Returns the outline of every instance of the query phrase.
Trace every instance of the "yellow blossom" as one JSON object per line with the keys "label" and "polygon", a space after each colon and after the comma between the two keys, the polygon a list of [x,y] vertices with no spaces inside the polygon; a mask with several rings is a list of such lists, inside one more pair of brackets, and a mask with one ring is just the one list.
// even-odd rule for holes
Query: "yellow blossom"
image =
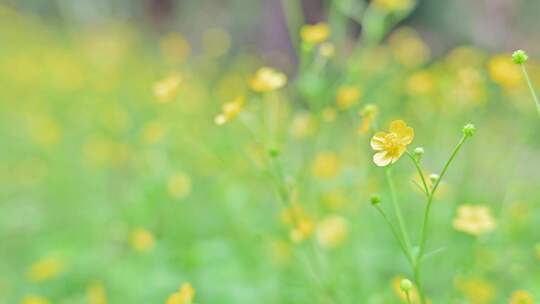
{"label": "yellow blossom", "polygon": [[291,124],[291,128],[290,129],[293,136],[297,138],[303,138],[307,137],[311,135],[316,131],[317,125],[315,120],[309,112],[300,112],[295,115]]}
{"label": "yellow blossom", "polygon": [[287,76],[283,73],[269,67],[263,67],[256,71],[254,76],[251,80],[250,85],[253,91],[257,92],[262,93],[273,91],[283,87],[287,82]]}
{"label": "yellow blossom", "polygon": [[234,119],[241,111],[243,107],[245,100],[243,96],[239,96],[241,97],[238,97],[232,101],[225,103],[222,107],[222,113],[219,114],[215,117],[214,122],[218,125],[222,125]]}
{"label": "yellow blossom", "polygon": [[96,282],[89,285],[86,292],[87,302],[89,304],[107,304],[107,300],[105,288],[102,283]]}
{"label": "yellow blossom", "polygon": [[412,0],[374,0],[373,3],[374,6],[382,10],[390,12],[397,11],[402,11],[407,9],[411,7],[413,3]]}
{"label": "yellow blossom", "polygon": [[336,215],[332,215],[325,218],[317,224],[316,238],[318,242],[322,247],[329,248],[334,248],[342,244],[345,240],[347,236],[348,232],[348,224],[345,218]]}
{"label": "yellow blossom", "polygon": [[178,90],[181,83],[181,77],[177,74],[173,74],[156,83],[153,88],[155,96],[159,102],[167,102],[172,100],[176,95]]}
{"label": "yellow blossom", "polygon": [[388,133],[380,131],[373,136],[371,140],[371,148],[378,152],[373,156],[373,160],[376,165],[382,167],[396,162],[406,150],[406,147],[414,140],[414,131],[410,126],[409,128],[403,120],[397,120],[391,122]]}
{"label": "yellow blossom", "polygon": [[311,25],[304,25],[301,29],[300,35],[303,41],[307,43],[314,44],[318,44],[323,42],[327,40],[331,33],[329,26],[325,23],[318,23]]}
{"label": "yellow blossom", "polygon": [[396,60],[405,67],[412,68],[420,65],[426,62],[431,57],[431,52],[429,48],[422,40],[418,34],[413,28],[404,27],[395,31],[389,38],[389,46]]}
{"label": "yellow blossom", "polygon": [[193,303],[193,300],[195,296],[195,290],[190,283],[185,283],[180,287],[179,291],[176,292],[169,296],[167,300],[166,299],[166,304],[189,304]]}
{"label": "yellow blossom", "polygon": [[424,70],[415,73],[408,78],[407,85],[407,93],[414,96],[419,95],[424,95],[428,94],[432,92],[434,88],[434,80],[432,74],[428,71]]}
{"label": "yellow blossom", "polygon": [[491,283],[479,278],[473,278],[469,279],[457,278],[456,281],[456,288],[463,293],[463,294],[468,301],[468,303],[481,304],[487,304],[491,303],[495,297],[495,287]]}
{"label": "yellow blossom", "polygon": [[361,116],[361,122],[359,127],[358,128],[358,133],[361,134],[366,134],[370,129],[377,116],[378,112],[378,108],[374,105],[372,104],[368,104],[360,111],[359,115]]}
{"label": "yellow blossom", "polygon": [[129,242],[132,248],[136,251],[143,253],[148,253],[154,249],[155,245],[155,238],[151,232],[143,228],[135,228],[130,234]]}
{"label": "yellow blossom", "polygon": [[354,86],[353,86],[345,85],[347,86],[342,86],[338,89],[336,97],[336,103],[339,109],[346,109],[354,105],[358,100],[361,97],[362,93],[360,89]]}
{"label": "yellow blossom", "polygon": [[503,87],[507,89],[511,89],[520,86],[522,82],[522,77],[520,67],[512,62],[510,55],[506,54],[500,54],[502,55],[497,55],[491,58],[488,63],[488,68],[489,74],[492,80]]}
{"label": "yellow blossom", "polygon": [[339,174],[340,170],[340,163],[337,156],[333,153],[328,153],[324,152],[326,153],[321,153],[317,155],[312,166],[312,172],[315,177],[323,179],[327,179],[335,177]]}
{"label": "yellow blossom", "polygon": [[299,243],[305,240],[310,237],[313,233],[315,228],[315,225],[311,218],[305,216],[301,218],[300,218],[296,221],[296,225],[292,228],[290,232],[290,236],[291,240],[295,243]]}
{"label": "yellow blossom", "polygon": [[517,290],[512,293],[509,304],[533,304],[534,302],[531,294],[528,292],[524,290]]}
{"label": "yellow blossom", "polygon": [[180,199],[184,198],[190,194],[192,186],[191,181],[188,175],[182,172],[178,172],[169,178],[167,185],[167,189],[169,194],[176,199]]}
{"label": "yellow blossom", "polygon": [[32,295],[28,295],[30,296],[25,296],[20,303],[21,304],[48,304],[50,303],[46,298]]}
{"label": "yellow blossom", "polygon": [[27,271],[27,278],[31,281],[35,282],[39,282],[54,278],[58,276],[64,269],[64,263],[57,257],[53,256],[49,256],[38,261],[32,264]]}
{"label": "yellow blossom", "polygon": [[483,234],[488,233],[495,229],[496,224],[491,214],[490,210],[487,206],[481,205],[467,205],[466,204],[459,206],[457,217],[453,221],[453,225],[454,229],[476,236]]}
{"label": "yellow blossom", "polygon": [[322,57],[329,58],[335,55],[335,45],[329,42],[325,42],[320,45],[319,51]]}

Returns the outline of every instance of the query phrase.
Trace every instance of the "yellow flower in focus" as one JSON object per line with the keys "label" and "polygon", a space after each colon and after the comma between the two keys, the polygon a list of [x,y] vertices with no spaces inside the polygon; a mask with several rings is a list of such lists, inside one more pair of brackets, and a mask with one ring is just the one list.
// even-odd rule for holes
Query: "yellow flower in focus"
{"label": "yellow flower in focus", "polygon": [[29,295],[30,296],[25,296],[21,302],[19,303],[22,304],[48,304],[50,303],[46,298],[37,296]]}
{"label": "yellow flower in focus", "polygon": [[167,183],[167,189],[169,194],[173,197],[177,199],[182,199],[189,195],[191,191],[192,187],[191,181],[188,175],[184,173],[180,172],[170,177]]}
{"label": "yellow flower in focus", "polygon": [[520,86],[522,83],[522,74],[519,65],[514,64],[511,59],[511,56],[507,54],[502,54],[493,57],[489,60],[488,64],[488,68],[489,74],[492,80],[498,84],[506,89],[511,89]]}
{"label": "yellow flower in focus", "polygon": [[417,72],[410,76],[407,82],[407,93],[414,96],[430,94],[432,92],[435,86],[434,81],[432,74],[428,71],[423,71]]}
{"label": "yellow flower in focus", "polygon": [[86,293],[87,303],[90,304],[107,304],[107,300],[105,288],[102,283],[96,282],[88,286]]}
{"label": "yellow flower in focus", "polygon": [[397,120],[391,122],[388,133],[379,131],[371,138],[371,148],[378,152],[373,156],[373,160],[376,165],[382,167],[396,162],[406,150],[406,147],[414,140],[414,131],[410,126],[409,128],[403,120]]}
{"label": "yellow flower in focus", "polygon": [[496,225],[495,221],[492,216],[490,210],[487,206],[479,205],[469,205],[465,204],[460,206],[459,205],[457,217],[453,221],[453,225],[454,229],[476,236],[488,233],[495,229]]}
{"label": "yellow flower in focus", "polygon": [[64,264],[58,257],[50,256],[39,260],[30,266],[26,274],[28,279],[33,282],[40,282],[57,277],[64,269]]}
{"label": "yellow flower in focus", "polygon": [[358,133],[361,134],[366,134],[370,129],[377,116],[378,112],[378,107],[372,104],[368,104],[360,111],[359,115],[361,116],[361,123],[359,127],[358,128]]}
{"label": "yellow flower in focus", "polygon": [[316,238],[318,242],[322,247],[327,248],[334,248],[340,245],[344,242],[347,237],[348,231],[348,224],[345,218],[336,215],[332,215],[325,218],[317,225]]}
{"label": "yellow flower in focus", "polygon": [[214,120],[214,122],[218,125],[222,125],[233,120],[241,111],[245,102],[245,97],[241,96],[233,100],[233,101],[225,103],[222,107],[222,113],[217,115]]}
{"label": "yellow flower in focus", "polygon": [[176,95],[182,81],[181,77],[177,74],[173,74],[156,83],[153,88],[154,94],[159,102],[168,102],[172,100]]}
{"label": "yellow flower in focus", "polygon": [[173,293],[166,301],[166,304],[189,304],[193,303],[193,300],[195,296],[195,290],[190,283],[184,283],[177,292]]}
{"label": "yellow flower in focus", "polygon": [[301,29],[300,34],[302,41],[311,44],[318,44],[323,42],[327,40],[331,33],[329,26],[325,23],[319,23],[311,25],[304,25]]}
{"label": "yellow flower in focus", "polygon": [[135,228],[130,234],[129,242],[132,248],[136,251],[140,253],[148,253],[154,249],[155,245],[155,238],[151,232],[143,228]]}
{"label": "yellow flower in focus", "polygon": [[153,121],[144,125],[143,129],[141,133],[141,136],[144,142],[148,144],[154,144],[160,141],[164,138],[166,133],[166,129],[165,127],[161,122],[157,121]]}
{"label": "yellow flower in focus", "polygon": [[312,166],[312,172],[315,177],[323,179],[327,179],[335,177],[340,173],[340,163],[337,156],[332,153],[319,153],[316,157]]}
{"label": "yellow flower in focus", "polygon": [[509,304],[533,304],[534,302],[531,294],[528,292],[524,290],[517,290],[512,293]]}
{"label": "yellow flower in focus", "polygon": [[491,303],[495,297],[495,287],[490,283],[484,280],[476,278],[468,279],[456,278],[456,288],[461,291],[469,303],[480,304],[487,304]]}
{"label": "yellow flower in focus", "polygon": [[379,9],[390,12],[398,11],[402,11],[410,8],[413,4],[413,0],[373,0],[373,5]]}
{"label": "yellow flower in focus", "polygon": [[389,38],[389,45],[393,55],[398,62],[404,66],[410,68],[416,67],[426,62],[431,57],[431,52],[429,48],[422,40],[418,34],[413,28],[404,27],[395,31]]}
{"label": "yellow flower in focus", "polygon": [[287,82],[287,76],[283,73],[269,67],[262,67],[255,73],[254,77],[250,80],[250,85],[253,91],[261,93],[264,93],[273,91],[283,87]]}
{"label": "yellow flower in focus", "polygon": [[336,97],[336,103],[339,109],[346,109],[354,105],[358,100],[361,97],[362,93],[357,87],[353,86],[342,86],[338,89]]}

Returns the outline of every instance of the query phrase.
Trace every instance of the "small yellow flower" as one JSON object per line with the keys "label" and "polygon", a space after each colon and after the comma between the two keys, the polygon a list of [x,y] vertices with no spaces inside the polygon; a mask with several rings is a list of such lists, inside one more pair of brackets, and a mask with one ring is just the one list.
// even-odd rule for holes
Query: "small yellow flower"
{"label": "small yellow flower", "polygon": [[533,304],[534,302],[531,294],[528,292],[524,290],[517,290],[512,293],[509,304]]}
{"label": "small yellow flower", "polygon": [[251,80],[250,85],[253,91],[261,93],[264,93],[273,91],[283,87],[287,82],[287,76],[283,73],[269,67],[263,67],[256,71],[254,76]]}
{"label": "small yellow flower", "polygon": [[176,95],[182,80],[178,74],[173,74],[156,83],[153,88],[155,96],[159,102],[167,102],[172,100]]}
{"label": "small yellow flower", "polygon": [[495,229],[496,225],[495,221],[492,216],[490,210],[487,206],[479,205],[467,205],[466,204],[459,206],[457,217],[453,221],[453,225],[454,229],[476,236],[483,234],[488,233]]}
{"label": "small yellow flower", "polygon": [[502,54],[501,55],[497,55],[490,59],[488,63],[488,68],[489,74],[492,80],[498,84],[506,89],[511,89],[520,86],[522,83],[522,74],[519,66],[513,63],[509,54]]}
{"label": "small yellow flower", "polygon": [[390,12],[398,11],[402,11],[407,9],[411,7],[413,2],[411,1],[413,0],[374,0],[373,3],[374,6],[382,10]]}
{"label": "small yellow flower", "polygon": [[414,96],[430,94],[432,92],[435,86],[433,76],[429,71],[419,71],[410,76],[407,82],[407,93]]}
{"label": "small yellow flower", "polygon": [[340,170],[340,163],[338,157],[333,153],[319,153],[316,157],[312,166],[312,171],[314,176],[321,179],[329,179],[335,177],[339,174]]}
{"label": "small yellow flower", "polygon": [[190,283],[185,283],[180,287],[179,291],[176,292],[169,296],[170,297],[166,300],[166,304],[189,304],[193,303],[193,300],[195,296],[195,290]]}
{"label": "small yellow flower", "polygon": [[129,241],[132,248],[136,251],[143,253],[148,253],[154,249],[155,245],[155,239],[153,234],[149,231],[143,228],[135,228],[130,235]]}
{"label": "small yellow flower", "polygon": [[337,247],[343,243],[347,237],[348,231],[348,224],[345,218],[336,215],[332,215],[325,218],[317,225],[316,238],[318,242],[322,247],[327,248],[333,248]]}
{"label": "small yellow flower", "polygon": [[456,278],[456,288],[463,293],[463,294],[468,301],[468,303],[483,304],[487,304],[491,303],[495,297],[495,287],[489,282],[479,278],[469,278],[471,279]]}
{"label": "small yellow flower", "polygon": [[20,303],[21,304],[48,304],[50,303],[46,298],[32,295],[28,295],[30,296],[25,296]]}
{"label": "small yellow flower", "polygon": [[346,85],[348,86],[342,86],[338,89],[336,97],[336,103],[339,109],[346,109],[354,105],[358,100],[361,97],[362,93],[360,89],[354,86],[350,86]]}
{"label": "small yellow flower", "polygon": [[325,42],[320,45],[319,51],[322,57],[329,58],[334,56],[335,52],[335,45],[329,42]]}
{"label": "small yellow flower", "polygon": [[416,67],[426,62],[431,57],[431,49],[426,45],[418,34],[414,29],[407,27],[402,27],[394,32],[389,38],[389,45],[393,55],[399,63],[408,68]]}
{"label": "small yellow flower", "polygon": [[107,304],[107,300],[105,288],[102,283],[96,282],[88,286],[86,294],[88,304]]}
{"label": "small yellow flower", "polygon": [[296,220],[296,224],[290,232],[290,239],[295,243],[301,243],[312,235],[315,229],[315,225],[312,219],[306,216],[303,216],[303,217]]}
{"label": "small yellow flower", "polygon": [[218,125],[222,125],[233,120],[240,113],[243,108],[245,102],[245,98],[242,96],[236,98],[232,101],[225,103],[222,107],[222,113],[219,114],[215,117],[214,122]]}
{"label": "small yellow flower", "polygon": [[378,152],[373,156],[373,160],[376,165],[382,167],[396,162],[406,150],[406,147],[414,140],[414,131],[410,126],[409,128],[403,120],[397,120],[391,122],[389,129],[390,132],[378,132],[371,138],[371,148]]}
{"label": "small yellow flower", "polygon": [[323,42],[327,40],[331,33],[329,26],[325,23],[318,23],[313,25],[304,25],[301,29],[300,35],[302,40],[307,43],[312,44],[318,44]]}
{"label": "small yellow flower", "polygon": [[189,195],[192,187],[190,178],[186,173],[178,172],[169,178],[167,185],[167,189],[169,194],[173,197],[177,199],[182,199]]}
{"label": "small yellow flower", "polygon": [[309,112],[302,112],[295,114],[291,124],[291,133],[294,137],[299,138],[304,138],[314,134],[317,128],[317,124],[315,120]]}
{"label": "small yellow flower", "polygon": [[27,277],[30,281],[35,282],[39,282],[54,278],[58,276],[64,269],[64,264],[58,257],[50,256],[39,260],[30,266],[27,272]]}

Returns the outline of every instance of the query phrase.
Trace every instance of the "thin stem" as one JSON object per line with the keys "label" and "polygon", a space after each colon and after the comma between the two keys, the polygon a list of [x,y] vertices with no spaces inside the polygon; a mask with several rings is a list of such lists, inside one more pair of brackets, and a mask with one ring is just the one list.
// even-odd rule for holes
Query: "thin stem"
{"label": "thin stem", "polygon": [[428,198],[430,194],[430,191],[424,176],[423,171],[421,168],[419,161],[408,151],[406,151],[406,155],[407,154],[414,164],[417,170],[421,180],[423,186],[423,190]]}
{"label": "thin stem", "polygon": [[407,302],[409,304],[413,303],[411,302],[410,293],[409,291],[404,292],[406,293],[406,296]]}
{"label": "thin stem", "polygon": [[397,197],[391,173],[391,169],[387,168],[385,171],[388,184],[390,189],[394,211],[397,219],[399,228],[401,232],[402,238],[406,247],[408,254],[412,256],[410,249],[411,248],[410,241],[406,227],[404,223],[400,206],[397,201]]}
{"label": "thin stem", "polygon": [[393,235],[398,242],[402,251],[403,251],[411,265],[414,265],[414,261],[412,256],[408,250],[407,251],[406,247],[397,230],[395,227],[388,218],[382,209],[379,205],[375,205],[376,208],[383,218],[387,223],[390,228]]}
{"label": "thin stem", "polygon": [[539,116],[540,116],[540,102],[532,85],[532,83],[530,80],[525,64],[521,64],[522,69],[524,76],[531,94],[536,105]]}

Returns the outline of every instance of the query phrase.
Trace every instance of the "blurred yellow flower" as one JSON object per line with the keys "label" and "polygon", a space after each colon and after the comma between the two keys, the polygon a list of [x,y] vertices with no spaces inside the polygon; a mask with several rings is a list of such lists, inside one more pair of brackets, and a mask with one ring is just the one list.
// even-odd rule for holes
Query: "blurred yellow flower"
{"label": "blurred yellow flower", "polygon": [[491,283],[479,278],[473,278],[467,279],[461,278],[457,278],[455,282],[456,288],[461,291],[469,303],[478,304],[487,304],[491,303],[495,297],[495,293],[496,289]]}
{"label": "blurred yellow flower", "polygon": [[191,46],[190,45],[183,36],[178,33],[170,33],[163,36],[160,40],[160,46],[162,55],[165,59],[167,61],[171,63],[180,63],[184,61],[188,57],[191,50]]}
{"label": "blurred yellow flower", "polygon": [[359,134],[366,134],[370,129],[373,123],[376,119],[378,112],[378,107],[372,104],[368,104],[360,111],[359,115],[361,116],[361,121],[360,125],[357,130]]}
{"label": "blurred yellow flower", "polygon": [[335,45],[329,42],[325,42],[320,45],[319,51],[322,57],[329,58],[334,56],[335,52]]}
{"label": "blurred yellow flower", "polygon": [[25,296],[20,303],[21,304],[48,304],[50,303],[46,298],[32,295],[27,295],[29,296]]}
{"label": "blurred yellow flower", "polygon": [[488,63],[488,68],[489,74],[492,80],[506,89],[511,89],[520,86],[522,83],[522,77],[520,67],[512,62],[510,55],[506,54],[500,54],[502,55],[497,55],[491,58]]}
{"label": "blurred yellow flower", "polygon": [[132,230],[129,238],[129,242],[132,248],[136,251],[140,253],[148,253],[154,249],[155,245],[155,239],[153,234],[149,231],[143,228],[138,227]]}
{"label": "blurred yellow flower", "polygon": [[534,302],[531,294],[528,292],[524,290],[517,290],[512,293],[509,304],[533,304]]}
{"label": "blurred yellow flower", "polygon": [[346,109],[354,105],[358,100],[361,97],[362,93],[360,89],[354,86],[347,85],[345,86],[341,86],[338,90],[336,96],[336,103],[339,109]]}
{"label": "blurred yellow flower", "polygon": [[317,124],[315,120],[309,112],[304,111],[294,115],[291,125],[290,130],[293,137],[300,138],[304,138],[314,134],[317,128]]}
{"label": "blurred yellow flower", "polygon": [[373,5],[379,9],[390,12],[397,11],[402,11],[410,8],[413,4],[413,0],[373,0]]}
{"label": "blurred yellow flower", "polygon": [[179,74],[173,74],[160,81],[155,84],[153,88],[155,96],[159,102],[168,102],[172,100],[176,95],[179,88],[182,80]]}
{"label": "blurred yellow flower", "polygon": [[90,304],[107,304],[107,300],[105,288],[102,283],[98,282],[97,282],[90,284],[87,288],[86,293],[87,303]]}
{"label": "blurred yellow flower", "polygon": [[166,129],[165,127],[161,122],[157,121],[153,121],[146,123],[143,127],[141,134],[144,143],[150,144],[154,144],[158,142],[164,138],[166,133]]}
{"label": "blurred yellow flower", "polygon": [[323,42],[327,40],[331,33],[329,26],[325,23],[318,23],[311,25],[306,25],[302,26],[300,33],[301,38],[304,42],[312,44],[318,44]]}
{"label": "blurred yellow flower", "polygon": [[407,27],[402,27],[394,32],[389,38],[389,45],[393,55],[398,62],[404,66],[410,68],[416,67],[428,61],[431,55],[431,52],[429,48],[422,40],[418,34],[414,29]]}
{"label": "blurred yellow flower", "polygon": [[410,76],[407,82],[407,93],[414,96],[420,95],[424,95],[428,94],[432,92],[434,88],[434,79],[433,74],[426,70],[422,70],[415,73]]}
{"label": "blurred yellow flower", "polygon": [[26,274],[28,279],[33,282],[39,282],[54,278],[64,271],[64,264],[58,257],[54,256],[50,256],[37,261],[30,266]]}
{"label": "blurred yellow flower", "polygon": [[283,209],[281,213],[281,220],[287,225],[292,227],[289,236],[292,242],[296,243],[300,243],[310,237],[313,233],[315,228],[315,224],[314,222],[301,205],[297,203],[293,203],[290,207]]}
{"label": "blurred yellow flower", "polygon": [[453,221],[453,225],[454,229],[476,236],[483,234],[488,233],[495,229],[496,225],[495,221],[492,216],[490,210],[487,206],[481,205],[469,205],[465,204],[460,206],[459,205],[457,216]]}
{"label": "blurred yellow flower", "polygon": [[345,218],[337,215],[328,216],[318,223],[316,233],[316,238],[318,242],[322,247],[327,248],[334,248],[340,245],[344,242],[347,237],[348,231],[348,224]]}
{"label": "blurred yellow flower", "polygon": [[174,198],[178,199],[182,199],[189,195],[191,191],[192,187],[191,181],[188,175],[182,172],[178,172],[169,178],[167,185],[167,189],[169,194]]}
{"label": "blurred yellow flower", "polygon": [[283,73],[269,67],[262,67],[255,73],[254,77],[250,80],[250,85],[253,91],[261,93],[264,93],[276,90],[283,87],[287,82],[287,76]]}
{"label": "blurred yellow flower", "polygon": [[340,173],[340,163],[338,157],[333,153],[323,152],[325,153],[319,153],[315,158],[314,162],[312,166],[312,172],[315,177],[323,179],[327,179],[335,177]]}
{"label": "blurred yellow flower", "polygon": [[171,295],[170,295],[166,301],[166,304],[192,304],[195,296],[195,290],[190,283],[185,283],[183,284],[182,284],[179,290]]}
{"label": "blurred yellow flower", "polygon": [[402,155],[406,151],[406,147],[414,140],[414,130],[410,127],[408,127],[404,121],[400,120],[390,122],[389,133],[380,131],[373,136],[371,140],[371,148],[378,152],[373,156],[373,160],[376,165],[382,167],[396,162]]}
{"label": "blurred yellow flower", "polygon": [[245,102],[245,98],[242,96],[236,98],[232,101],[225,103],[222,107],[222,113],[219,114],[215,117],[214,122],[218,125],[222,125],[233,120],[240,113],[243,108]]}

